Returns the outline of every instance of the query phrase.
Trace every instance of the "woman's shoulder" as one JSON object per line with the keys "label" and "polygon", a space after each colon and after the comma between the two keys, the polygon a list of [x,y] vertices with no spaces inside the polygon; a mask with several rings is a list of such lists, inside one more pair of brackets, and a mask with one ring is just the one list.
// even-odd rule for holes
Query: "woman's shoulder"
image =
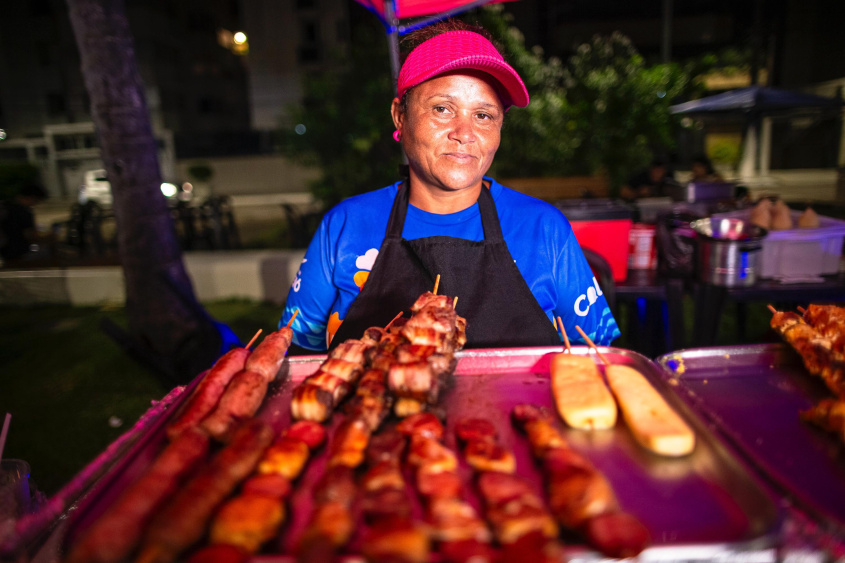
{"label": "woman's shoulder", "polygon": [[551,222],[569,228],[569,223],[562,211],[552,204],[512,189],[494,181],[491,185],[491,194],[496,202],[500,215],[504,212],[520,216],[525,220]]}
{"label": "woman's shoulder", "polygon": [[393,184],[386,187],[349,197],[338,203],[325,214],[324,221],[332,222],[363,221],[387,217],[380,212],[384,209],[390,210],[396,195],[398,184]]}

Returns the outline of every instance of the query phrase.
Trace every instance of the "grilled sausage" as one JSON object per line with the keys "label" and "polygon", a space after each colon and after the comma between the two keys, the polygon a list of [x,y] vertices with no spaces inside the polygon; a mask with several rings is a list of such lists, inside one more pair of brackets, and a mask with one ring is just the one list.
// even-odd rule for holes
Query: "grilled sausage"
{"label": "grilled sausage", "polygon": [[179,416],[168,426],[166,431],[169,439],[173,440],[187,428],[197,426],[217,405],[227,386],[235,375],[243,370],[251,351],[244,348],[234,348],[218,359],[214,365],[203,377]]}
{"label": "grilled sausage", "polygon": [[143,530],[156,510],[176,491],[182,481],[207,456],[210,441],[208,435],[197,429],[188,428],[180,434],[178,438],[163,450],[139,479],[128,488],[86,532],[84,536],[73,546],[67,559],[68,563],[110,563],[125,560],[137,545]]}
{"label": "grilled sausage", "polygon": [[260,420],[253,419],[235,429],[231,442],[214,456],[211,462],[182,487],[152,521],[145,535],[143,546],[137,561],[141,563],[166,563],[174,560],[184,551],[202,538],[213,512],[234,489],[242,481],[252,472],[264,452],[273,440],[274,434],[272,427]]}
{"label": "grilled sausage", "polygon": [[230,383],[222,397],[217,407],[202,423],[202,427],[213,437],[223,442],[228,442],[237,423],[254,415],[262,403],[268,387],[268,381],[259,373],[245,370],[237,374]]}

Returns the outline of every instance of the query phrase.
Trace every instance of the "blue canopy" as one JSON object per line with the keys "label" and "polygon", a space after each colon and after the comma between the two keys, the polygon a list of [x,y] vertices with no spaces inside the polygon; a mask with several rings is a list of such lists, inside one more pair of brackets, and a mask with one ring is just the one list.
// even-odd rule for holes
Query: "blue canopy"
{"label": "blue canopy", "polygon": [[751,86],[671,106],[670,111],[675,114],[712,113],[744,113],[748,112],[771,113],[782,111],[807,108],[840,108],[843,104],[843,100],[779,89],[757,86]]}

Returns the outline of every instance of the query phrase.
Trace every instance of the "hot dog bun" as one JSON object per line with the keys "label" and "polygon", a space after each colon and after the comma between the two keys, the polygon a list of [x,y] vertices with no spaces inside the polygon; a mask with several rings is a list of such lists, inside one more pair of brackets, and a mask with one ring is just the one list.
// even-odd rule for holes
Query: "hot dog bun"
{"label": "hot dog bun", "polygon": [[552,390],[558,412],[569,426],[579,429],[604,429],[611,428],[616,424],[617,410],[613,397],[607,388],[593,360],[589,357],[561,353],[552,358],[551,371]]}
{"label": "hot dog bun", "polygon": [[628,366],[613,365],[606,368],[608,382],[619,403],[624,418],[637,442],[650,451],[665,456],[683,456],[693,451],[695,443],[695,434],[680,416],[671,408],[640,372]]}

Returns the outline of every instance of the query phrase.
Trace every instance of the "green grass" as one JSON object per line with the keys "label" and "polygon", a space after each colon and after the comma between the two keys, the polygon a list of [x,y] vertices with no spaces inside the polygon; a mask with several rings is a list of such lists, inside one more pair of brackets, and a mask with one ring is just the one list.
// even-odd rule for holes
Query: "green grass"
{"label": "green grass", "polygon": [[[152,401],[161,399],[170,389],[162,380],[130,359],[99,327],[100,320],[106,318],[125,325],[123,310],[59,306],[42,306],[26,308],[0,307],[0,414],[11,412],[12,420],[3,457],[23,459],[31,464],[33,479],[40,490],[49,495],[54,493],[108,445],[134,424],[150,406]],[[205,304],[213,317],[229,325],[245,343],[258,329],[275,330],[282,308],[277,305],[235,300]],[[123,422],[117,428],[109,424],[113,417]]]}

